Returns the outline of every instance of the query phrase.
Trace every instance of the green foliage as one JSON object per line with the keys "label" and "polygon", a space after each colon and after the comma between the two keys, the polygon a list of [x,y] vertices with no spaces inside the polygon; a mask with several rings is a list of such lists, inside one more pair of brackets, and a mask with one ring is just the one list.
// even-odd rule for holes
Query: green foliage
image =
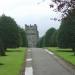
{"label": "green foliage", "polygon": [[44,36],[40,38],[37,44],[37,47],[41,47],[39,48],[45,47],[45,41],[44,43],[45,38],[44,40],[45,37]]}
{"label": "green foliage", "polygon": [[51,28],[46,32],[45,36],[44,36],[41,38],[40,39],[38,42],[37,46],[40,47],[51,47],[49,46],[53,47],[57,46],[57,30],[55,28]]}
{"label": "green foliage", "polygon": [[59,47],[70,48],[74,48],[75,46],[75,11],[73,11],[70,13],[69,14],[66,18],[63,19],[59,30],[58,37],[58,45]]}
{"label": "green foliage", "polygon": [[57,39],[58,31],[57,30],[52,34],[50,43],[50,47],[57,47]]}
{"label": "green foliage", "polygon": [[10,17],[3,15],[0,17],[0,36],[2,39],[4,46],[4,50],[6,48],[19,47],[19,34],[18,27],[15,21],[13,21],[15,20]]}
{"label": "green foliage", "polygon": [[56,30],[55,28],[51,28],[46,32],[45,37],[45,47],[50,47],[51,43],[51,38],[53,34]]}
{"label": "green foliage", "polygon": [[28,43],[26,35],[25,30],[19,27],[20,36],[21,46],[22,47],[28,47]]}
{"label": "green foliage", "polygon": [[59,30],[58,37],[58,46],[62,48],[72,48],[73,52],[74,50],[74,56],[75,54],[75,9],[74,9],[70,12],[69,12],[68,16],[64,18],[63,19]]}
{"label": "green foliage", "polygon": [[0,55],[3,56],[5,55],[5,53],[2,40],[0,37]]}

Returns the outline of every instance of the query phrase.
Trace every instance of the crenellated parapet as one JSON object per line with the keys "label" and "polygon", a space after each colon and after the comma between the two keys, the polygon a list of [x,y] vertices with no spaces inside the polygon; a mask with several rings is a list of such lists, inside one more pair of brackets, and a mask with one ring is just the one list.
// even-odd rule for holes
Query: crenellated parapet
{"label": "crenellated parapet", "polygon": [[37,25],[36,24],[32,25],[31,24],[29,25],[25,24],[25,29],[27,37],[28,42],[28,46],[31,47],[36,47],[37,41],[38,43],[39,35],[37,28]]}

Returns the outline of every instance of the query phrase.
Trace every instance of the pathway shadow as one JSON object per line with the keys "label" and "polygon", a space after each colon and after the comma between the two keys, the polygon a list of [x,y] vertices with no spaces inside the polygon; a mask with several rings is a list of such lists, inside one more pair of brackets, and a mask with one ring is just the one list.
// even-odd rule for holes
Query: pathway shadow
{"label": "pathway shadow", "polygon": [[0,66],[5,64],[1,63],[0,62]]}
{"label": "pathway shadow", "polygon": [[4,57],[9,55],[4,54],[6,55],[2,55],[2,56],[0,54],[0,58],[1,57]]}
{"label": "pathway shadow", "polygon": [[63,50],[56,50],[59,52],[74,52],[71,50],[67,50],[61,49]]}
{"label": "pathway shadow", "polygon": [[20,50],[7,50],[7,52],[23,52]]}

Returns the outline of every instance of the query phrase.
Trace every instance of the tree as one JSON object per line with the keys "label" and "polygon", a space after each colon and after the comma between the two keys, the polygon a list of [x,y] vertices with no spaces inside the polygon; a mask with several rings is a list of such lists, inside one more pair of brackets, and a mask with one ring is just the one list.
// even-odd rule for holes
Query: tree
{"label": "tree", "polygon": [[[57,6],[58,11],[62,11],[65,16],[65,14],[68,15],[69,11],[70,13],[72,9],[75,9],[75,0],[52,0]],[[50,8],[53,8],[52,4],[51,6],[50,4]]]}
{"label": "tree", "polygon": [[5,52],[3,48],[4,48],[3,45],[2,39],[0,37],[0,54],[1,56],[5,56]]}
{"label": "tree", "polygon": [[38,47],[44,47],[57,46],[57,32],[55,28],[50,28],[43,37],[40,38],[37,44]]}
{"label": "tree", "polygon": [[44,36],[40,38],[37,44],[37,47],[41,47],[39,48],[45,47],[45,43],[44,40],[45,36]]}
{"label": "tree", "polygon": [[50,46],[53,47],[57,47],[57,39],[58,31],[56,30],[52,35],[51,37]]}
{"label": "tree", "polygon": [[52,34],[57,30],[55,28],[51,28],[46,32],[45,36],[45,40],[43,41],[45,41],[45,45],[46,47],[50,47],[51,42],[51,38]]}
{"label": "tree", "polygon": [[20,41],[18,40],[20,40],[19,36],[19,32],[18,27],[15,21],[13,21],[15,20],[10,17],[3,15],[0,17],[0,36],[2,39],[4,49],[6,50],[6,48],[19,47]]}
{"label": "tree", "polygon": [[58,38],[58,46],[62,48],[72,48],[72,49],[74,53],[75,56],[75,9],[73,9],[71,13],[69,13],[67,17],[63,18],[61,25],[59,29]]}
{"label": "tree", "polygon": [[28,43],[26,35],[25,30],[19,27],[20,37],[21,43],[21,47],[28,47]]}

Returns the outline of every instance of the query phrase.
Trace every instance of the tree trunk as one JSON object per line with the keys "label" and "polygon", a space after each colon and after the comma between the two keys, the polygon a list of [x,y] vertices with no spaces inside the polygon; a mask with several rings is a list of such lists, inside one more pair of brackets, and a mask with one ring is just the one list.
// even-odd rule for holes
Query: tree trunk
{"label": "tree trunk", "polygon": [[5,46],[4,50],[7,51],[7,48]]}
{"label": "tree trunk", "polygon": [[1,56],[5,56],[5,52],[4,48],[0,48],[0,54]]}
{"label": "tree trunk", "polygon": [[75,55],[75,48],[72,48],[72,49],[74,53],[74,57]]}
{"label": "tree trunk", "polygon": [[0,54],[1,56],[5,56],[4,44],[1,38],[0,39]]}

